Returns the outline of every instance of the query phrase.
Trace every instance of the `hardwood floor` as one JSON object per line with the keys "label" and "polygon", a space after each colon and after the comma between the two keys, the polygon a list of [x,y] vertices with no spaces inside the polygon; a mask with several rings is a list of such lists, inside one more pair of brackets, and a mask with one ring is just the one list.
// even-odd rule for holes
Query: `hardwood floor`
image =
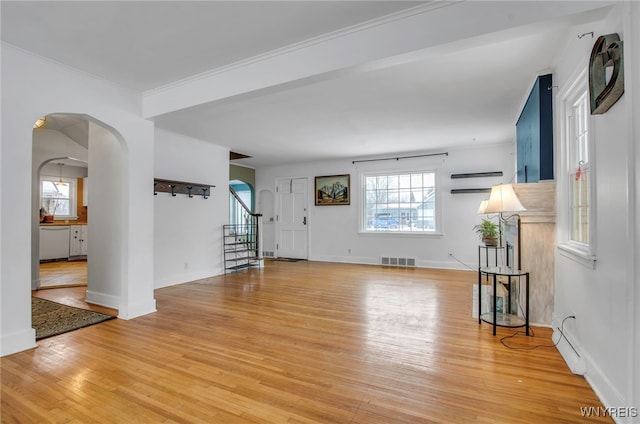
{"label": "hardwood floor", "polygon": [[118,312],[117,310],[87,303],[85,300],[86,296],[87,282],[87,261],[78,260],[80,261],[67,261],[40,263],[40,268],[41,290],[32,291],[32,296],[83,309],[86,309],[110,315],[117,316]]}
{"label": "hardwood floor", "polygon": [[[583,377],[572,375],[555,349],[511,350],[500,344],[500,337],[514,333],[513,329],[499,329],[498,337],[491,336],[491,328],[472,318],[472,287],[477,278],[474,272],[392,268],[311,262],[270,262],[264,270],[245,271],[156,290],[158,312],[132,320],[113,320],[38,342],[38,348],[2,358],[2,422],[185,423],[574,423],[583,421],[579,408],[602,406]],[[535,337],[517,336],[509,343],[520,348],[551,344],[549,329],[535,328]],[[613,422],[610,418],[600,417],[588,422]]]}
{"label": "hardwood floor", "polygon": [[40,288],[45,289],[53,287],[66,287],[87,286],[87,260],[79,260],[77,261],[44,262],[40,264]]}
{"label": "hardwood floor", "polygon": [[86,286],[77,286],[75,287],[65,287],[44,289],[36,291],[32,291],[32,296],[53,301],[59,303],[77,308],[89,310],[113,316],[118,316],[118,310],[88,303],[85,301],[86,297]]}

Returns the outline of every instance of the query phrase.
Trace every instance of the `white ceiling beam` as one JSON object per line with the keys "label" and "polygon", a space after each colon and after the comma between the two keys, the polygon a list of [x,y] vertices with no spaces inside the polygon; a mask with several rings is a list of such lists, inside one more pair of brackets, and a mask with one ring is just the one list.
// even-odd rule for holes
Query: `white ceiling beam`
{"label": "white ceiling beam", "polygon": [[276,87],[302,80],[309,81],[326,77],[332,74],[372,67],[385,66],[409,60],[412,55],[450,43],[550,20],[603,7],[613,3],[596,1],[577,2],[557,1],[546,2],[538,1],[498,1],[494,2],[473,1],[469,2],[434,2],[422,7],[413,9],[290,46],[147,91],[143,95],[143,114],[147,119],[191,107]]}

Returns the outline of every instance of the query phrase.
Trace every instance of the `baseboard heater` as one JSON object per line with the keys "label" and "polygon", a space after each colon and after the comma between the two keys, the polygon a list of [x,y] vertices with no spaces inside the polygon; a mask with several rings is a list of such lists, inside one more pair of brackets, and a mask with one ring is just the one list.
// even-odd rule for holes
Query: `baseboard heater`
{"label": "baseboard heater", "polygon": [[416,267],[416,262],[415,258],[394,257],[382,256],[380,259],[380,264],[387,266],[410,267]]}

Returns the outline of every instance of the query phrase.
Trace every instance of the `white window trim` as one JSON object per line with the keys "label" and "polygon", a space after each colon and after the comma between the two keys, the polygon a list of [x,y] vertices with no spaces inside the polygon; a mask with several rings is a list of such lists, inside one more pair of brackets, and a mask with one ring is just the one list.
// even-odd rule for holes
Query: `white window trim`
{"label": "white window trim", "polygon": [[578,263],[584,266],[592,269],[596,268],[597,256],[585,253],[584,249],[580,249],[576,247],[574,247],[573,243],[567,243],[557,245],[558,251],[561,255]]}
{"label": "white window trim", "polygon": [[61,180],[66,183],[70,183],[70,192],[69,196],[70,208],[70,215],[54,215],[54,219],[59,221],[62,220],[78,220],[77,211],[77,191],[78,185],[77,180],[73,178],[54,176],[47,176],[43,175],[40,179],[40,187],[39,204],[42,204],[42,181],[57,181]]}
{"label": "white window trim", "polygon": [[589,220],[589,244],[581,243],[571,239],[572,220],[571,216],[572,212],[569,198],[572,194],[570,173],[576,164],[571,163],[572,155],[570,151],[571,147],[569,139],[571,134],[567,121],[567,108],[572,106],[573,102],[586,90],[588,94],[587,69],[582,69],[572,81],[568,88],[559,94],[559,119],[561,139],[560,151],[563,157],[561,163],[563,168],[559,173],[563,181],[563,197],[558,200],[564,202],[566,206],[563,210],[563,216],[558,216],[558,222],[563,223],[564,231],[558,233],[559,238],[557,248],[561,255],[594,270],[597,262],[595,229],[596,223],[595,170],[594,149],[595,145],[592,118],[590,112],[587,117],[587,124],[589,128],[588,148],[589,160],[589,198],[590,202],[588,214]]}
{"label": "white window trim", "polygon": [[[381,170],[373,170],[359,173],[359,204],[358,208],[359,222],[358,234],[361,236],[406,237],[439,238],[443,236],[442,230],[441,195],[441,185],[439,168],[428,167],[422,168],[405,168]],[[365,189],[365,177],[375,175],[386,175],[409,174],[412,173],[434,173],[435,186],[436,190],[435,199],[435,213],[436,227],[434,231],[415,231],[411,232],[407,231],[367,231],[366,226],[366,220],[364,210],[366,206]]]}

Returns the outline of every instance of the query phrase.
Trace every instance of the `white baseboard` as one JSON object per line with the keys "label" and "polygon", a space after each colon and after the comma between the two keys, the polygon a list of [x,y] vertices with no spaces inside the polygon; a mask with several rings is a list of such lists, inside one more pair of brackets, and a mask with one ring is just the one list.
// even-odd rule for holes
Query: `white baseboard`
{"label": "white baseboard", "polygon": [[586,361],[582,356],[568,340],[566,336],[566,331],[561,332],[559,328],[554,327],[554,331],[552,337],[553,341],[557,341],[557,349],[573,374],[584,375],[586,372]]}
{"label": "white baseboard", "polygon": [[128,305],[121,307],[119,310],[118,318],[127,320],[135,318],[149,314],[157,311],[156,306],[156,302],[153,298],[146,301]]}
{"label": "white baseboard", "polygon": [[89,290],[86,290],[86,302],[114,309],[120,309],[120,298],[116,296],[110,295]]}
{"label": "white baseboard", "polygon": [[[320,255],[310,255],[309,260],[323,262],[349,263],[353,264],[374,265],[380,265],[380,257],[366,257],[344,256]],[[417,260],[415,267],[418,268],[426,268],[445,269],[471,271],[477,271],[477,269],[470,269],[457,261],[431,261]],[[410,267],[400,267],[403,268],[412,268]]]}
{"label": "white baseboard", "polygon": [[224,273],[222,269],[218,268],[208,270],[185,273],[179,275],[165,276],[154,281],[154,289],[157,289],[176,285],[194,281],[219,275]]}
{"label": "white baseboard", "polygon": [[[572,334],[565,329],[561,333],[561,323],[554,317],[552,326],[554,331],[552,338],[554,342],[557,342],[557,348],[572,373],[583,376],[600,400],[605,408],[617,408],[629,406],[633,406],[625,402],[624,398],[611,381],[588,353],[575,338]],[[635,422],[636,417],[632,418],[617,417],[612,416],[614,421],[621,424]]]}
{"label": "white baseboard", "polygon": [[23,331],[9,334],[3,334],[0,342],[1,349],[0,356],[5,356],[37,347],[35,340],[36,333],[34,328],[30,328]]}

